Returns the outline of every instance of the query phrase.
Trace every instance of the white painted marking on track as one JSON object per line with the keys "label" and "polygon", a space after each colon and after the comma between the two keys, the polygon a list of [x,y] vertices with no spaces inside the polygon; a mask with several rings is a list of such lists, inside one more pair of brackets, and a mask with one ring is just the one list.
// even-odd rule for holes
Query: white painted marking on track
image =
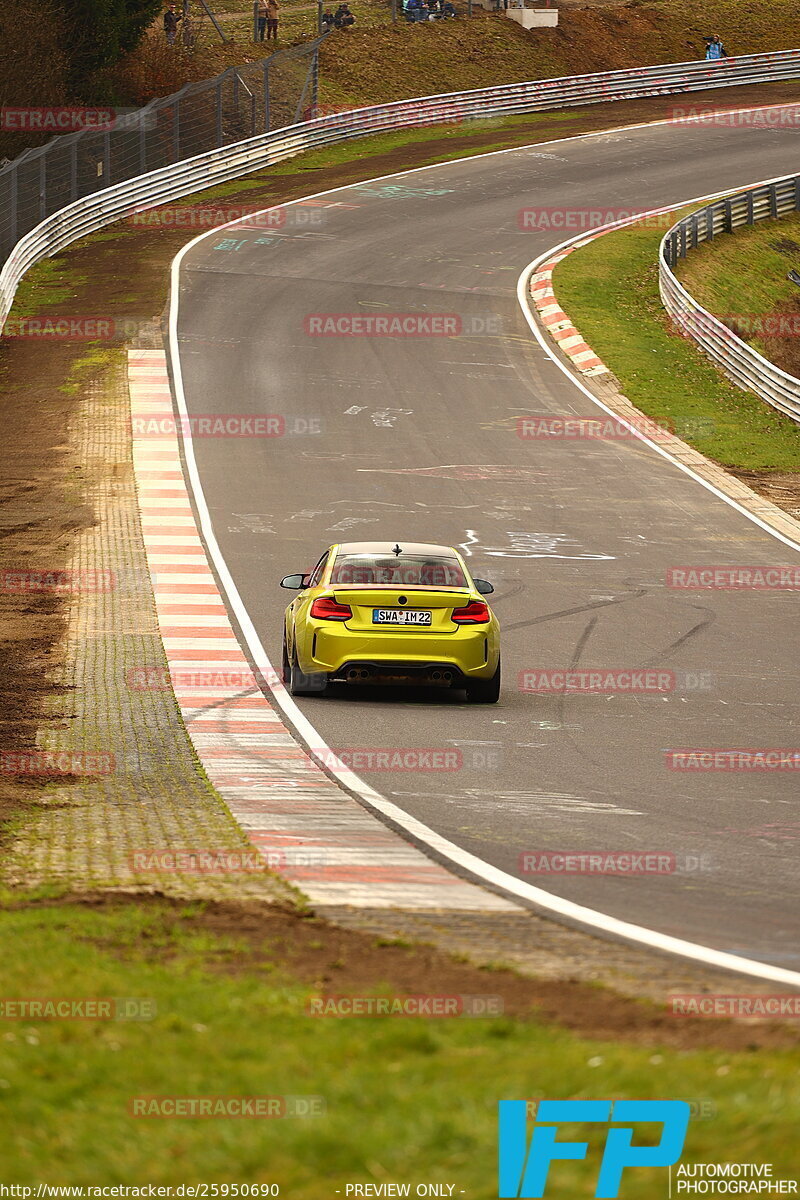
{"label": "white painted marking on track", "polygon": [[[737,973],[800,988],[800,973],[684,940],[619,919],[562,898],[512,876],[459,847],[379,794],[332,755],[327,765],[334,777],[369,809],[387,818],[417,841],[486,884],[572,922],[653,949]],[[191,433],[183,438],[188,484],[195,499],[201,531],[228,603],[237,620],[253,661],[267,680],[275,679],[275,674],[216,539],[195,458]],[[184,257],[192,248],[225,226],[198,235],[184,246],[172,262],[168,337],[178,413],[188,418],[177,335],[180,271]],[[269,687],[275,701],[299,737],[308,745],[323,745],[319,734],[279,682]],[[800,547],[725,495],[633,429],[634,435],[771,535],[800,552]],[[523,313],[543,350],[585,395],[617,420],[622,420],[589,392],[551,352],[539,334],[524,291],[519,292],[530,271],[527,267],[518,280],[518,297]],[[475,160],[518,152],[519,147],[416,168],[418,172],[447,168],[452,169]],[[529,148],[601,137],[605,130],[537,144]],[[617,132],[675,124],[668,119],[622,127]],[[299,204],[348,189],[339,187],[283,204]],[[725,190],[684,202],[674,208],[728,194]],[[746,109],[733,109],[731,113],[760,111],[765,105]],[[553,250],[536,260],[533,267],[553,256]],[[394,177],[388,174],[367,184]],[[495,718],[491,723],[506,724]]]}
{"label": "white painted marking on track", "polygon": [[474,544],[478,544],[479,540],[475,531],[469,529],[465,531],[468,541],[458,544],[458,548],[462,549],[465,557],[472,557],[472,552],[469,547]]}

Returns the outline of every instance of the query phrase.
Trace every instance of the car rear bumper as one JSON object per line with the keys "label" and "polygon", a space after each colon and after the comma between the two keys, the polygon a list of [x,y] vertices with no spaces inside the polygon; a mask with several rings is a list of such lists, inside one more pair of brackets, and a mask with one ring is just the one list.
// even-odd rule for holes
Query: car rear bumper
{"label": "car rear bumper", "polygon": [[384,632],[377,636],[356,633],[343,627],[324,627],[312,628],[308,662],[303,661],[305,656],[301,654],[301,666],[309,673],[322,672],[339,678],[351,667],[366,667],[372,674],[403,675],[423,675],[437,669],[449,669],[462,678],[489,678],[494,674],[498,656],[498,639],[495,630],[487,626],[464,628],[447,635],[414,635]]}

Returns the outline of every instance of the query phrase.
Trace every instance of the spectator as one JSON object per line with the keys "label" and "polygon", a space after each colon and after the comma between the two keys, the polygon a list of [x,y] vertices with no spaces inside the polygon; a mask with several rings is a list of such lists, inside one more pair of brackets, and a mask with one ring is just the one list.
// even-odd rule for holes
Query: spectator
{"label": "spectator", "polygon": [[169,3],[168,7],[164,14],[163,21],[165,34],[168,45],[173,45],[177,35],[179,21],[182,19],[182,14],[179,15],[175,10],[175,3]]}
{"label": "spectator", "polygon": [[444,0],[442,8],[442,14],[443,18],[453,18],[457,17],[457,11],[451,0]]}
{"label": "spectator", "polygon": [[267,0],[268,15],[267,24],[267,41],[272,37],[276,42],[278,38],[279,6],[279,0]]}
{"label": "spectator", "polygon": [[268,13],[268,9],[267,0],[257,0],[258,9],[257,16],[258,40],[263,42],[265,38],[265,33],[267,25]]}
{"label": "spectator", "polygon": [[715,61],[728,56],[722,43],[718,35],[705,38],[707,48],[705,55],[706,60],[711,61]]}
{"label": "spectator", "polygon": [[334,14],[334,26],[339,29],[347,28],[355,23],[355,16],[350,12],[348,3],[341,3]]}
{"label": "spectator", "polygon": [[334,19],[334,14],[328,10],[328,11],[323,12],[321,19],[321,31],[324,33],[329,33],[334,27],[335,22]]}

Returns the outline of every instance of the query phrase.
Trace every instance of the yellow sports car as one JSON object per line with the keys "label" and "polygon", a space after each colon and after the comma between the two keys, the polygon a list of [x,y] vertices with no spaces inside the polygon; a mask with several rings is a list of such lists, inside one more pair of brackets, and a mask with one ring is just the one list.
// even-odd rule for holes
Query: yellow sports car
{"label": "yellow sports car", "polygon": [[418,543],[353,542],[330,546],[311,572],[285,576],[280,586],[299,591],[285,613],[282,661],[283,679],[292,695],[321,694],[332,680],[358,684],[396,682],[464,689],[470,702],[495,703],[499,699],[501,670],[498,621],[483,597],[494,590],[489,582],[472,579],[462,558],[454,548]]}

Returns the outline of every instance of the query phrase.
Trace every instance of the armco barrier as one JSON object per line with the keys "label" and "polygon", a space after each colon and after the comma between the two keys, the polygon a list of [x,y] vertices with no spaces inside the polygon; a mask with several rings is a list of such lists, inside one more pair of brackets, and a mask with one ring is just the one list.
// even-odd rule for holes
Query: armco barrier
{"label": "armco barrier", "polygon": [[796,422],[800,423],[800,379],[783,371],[759,354],[722,321],[703,308],[678,281],[673,270],[678,260],[701,243],[759,221],[800,211],[800,176],[790,176],[713,202],[684,218],[668,231],[661,243],[659,258],[659,279],[662,302],[678,328],[715,361],[738,386],[753,392]]}
{"label": "armco barrier", "polygon": [[5,323],[19,280],[32,265],[78,239],[128,215],[244,175],[313,148],[394,129],[500,117],[584,104],[787,79],[800,77],[800,49],[721,60],[650,66],[631,70],[544,80],[414,99],[330,115],[211,150],[172,165],[137,176],[84,197],[49,215],[16,243],[0,274],[0,322]]}

